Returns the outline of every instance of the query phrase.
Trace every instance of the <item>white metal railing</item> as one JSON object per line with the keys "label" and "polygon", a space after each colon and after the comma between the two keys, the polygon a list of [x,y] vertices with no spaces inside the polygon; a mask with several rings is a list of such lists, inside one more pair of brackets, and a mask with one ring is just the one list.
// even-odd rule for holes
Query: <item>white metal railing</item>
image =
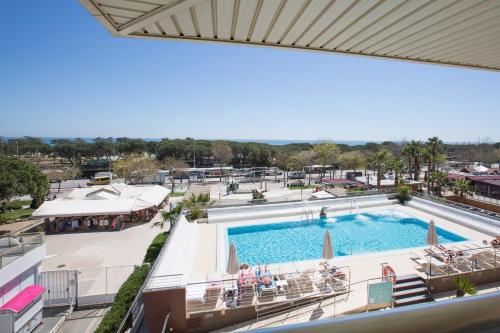
{"label": "white metal railing", "polygon": [[500,268],[500,256],[499,249],[491,246],[462,244],[449,247],[434,247],[431,249],[426,249],[422,255],[414,252],[410,252],[410,258],[414,263],[415,269],[425,274],[427,279],[440,278],[444,277],[457,276],[467,273],[483,272]]}
{"label": "white metal railing", "polygon": [[23,233],[16,236],[8,236],[0,237],[0,240],[4,239],[7,244],[6,246],[0,248],[0,270],[4,267],[17,259],[23,256],[27,253],[45,243],[44,233],[38,232],[36,233]]}
{"label": "white metal railing", "polygon": [[[292,301],[295,302],[320,296],[325,297],[348,293],[351,276],[349,265],[341,267],[334,267],[335,271],[328,273],[322,270],[310,269],[302,271],[288,272],[281,272],[279,269],[263,273],[258,276],[241,276],[237,279],[233,278],[219,280],[190,283],[186,285],[186,303],[187,313],[193,313],[249,306],[263,307],[267,309],[274,304],[280,304]],[[269,279],[266,284],[262,281],[265,275]]]}
{"label": "white metal railing", "polygon": [[150,276],[145,286],[144,290],[151,291],[151,290],[164,289],[177,288],[182,286],[182,280],[183,274],[170,274],[172,275]]}

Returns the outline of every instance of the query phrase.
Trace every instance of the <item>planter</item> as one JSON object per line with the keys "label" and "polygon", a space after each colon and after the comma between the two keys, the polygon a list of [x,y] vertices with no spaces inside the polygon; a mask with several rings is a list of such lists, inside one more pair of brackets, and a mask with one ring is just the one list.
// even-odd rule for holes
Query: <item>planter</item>
{"label": "planter", "polygon": [[259,204],[268,202],[267,201],[267,199],[253,199],[249,200],[249,203],[257,203]]}

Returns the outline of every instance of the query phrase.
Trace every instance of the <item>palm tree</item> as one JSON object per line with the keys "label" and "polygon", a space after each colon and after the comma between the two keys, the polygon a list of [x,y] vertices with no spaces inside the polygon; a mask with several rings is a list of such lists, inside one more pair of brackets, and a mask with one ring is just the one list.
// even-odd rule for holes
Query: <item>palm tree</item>
{"label": "palm tree", "polygon": [[380,188],[381,178],[382,174],[386,169],[389,165],[391,158],[391,153],[387,150],[383,149],[381,150],[380,150],[371,158],[370,163],[372,166],[377,172],[377,188]]}
{"label": "palm tree", "polygon": [[427,145],[430,149],[431,156],[432,160],[432,171],[436,171],[437,169],[437,165],[436,160],[437,156],[442,150],[443,142],[437,137],[432,137],[427,140]]}
{"label": "palm tree", "polygon": [[457,286],[457,291],[456,293],[457,297],[462,297],[467,294],[472,295],[476,295],[477,291],[476,287],[466,278],[464,277],[458,276],[454,278],[454,280]]}
{"label": "palm tree", "polygon": [[448,179],[446,174],[442,172],[438,171],[435,171],[431,173],[431,179],[432,183],[436,185],[436,191],[438,196],[442,196],[442,189],[447,183]]}
{"label": "palm tree", "polygon": [[422,142],[418,141],[412,140],[404,146],[403,151],[403,155],[408,158],[409,169],[410,171],[413,163],[413,171],[414,169],[413,178],[416,181],[418,181],[420,172],[420,163],[422,146]]}
{"label": "palm tree", "polygon": [[394,172],[394,187],[397,188],[399,187],[401,173],[404,168],[404,164],[402,160],[396,159],[392,161],[391,160],[390,166],[391,168]]}
{"label": "palm tree", "polygon": [[402,151],[402,155],[406,157],[407,159],[408,169],[409,177],[412,178],[411,169],[412,171],[412,147],[408,144],[407,144],[403,147]]}
{"label": "palm tree", "polygon": [[168,220],[169,224],[170,222],[169,229],[170,230],[172,226],[173,213],[170,211],[161,211],[161,216],[163,218],[159,221],[154,222],[151,227],[156,227],[160,229],[164,229],[165,225],[165,224]]}
{"label": "palm tree", "polygon": [[421,149],[421,156],[424,162],[426,163],[427,167],[427,171],[425,172],[424,179],[427,183],[427,190],[429,194],[431,190],[434,187],[430,185],[430,178],[431,166],[432,154],[430,146],[426,146]]}
{"label": "palm tree", "polygon": [[459,196],[461,200],[464,196],[468,196],[472,194],[470,181],[464,178],[460,179],[455,180],[453,190],[454,194]]}

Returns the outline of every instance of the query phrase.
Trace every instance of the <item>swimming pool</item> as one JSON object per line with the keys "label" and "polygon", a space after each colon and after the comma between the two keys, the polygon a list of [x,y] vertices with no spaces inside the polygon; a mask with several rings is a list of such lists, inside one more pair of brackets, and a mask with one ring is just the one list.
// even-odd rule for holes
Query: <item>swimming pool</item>
{"label": "swimming pool", "polygon": [[[238,260],[253,265],[258,264],[290,262],[322,258],[322,250],[325,231],[329,230],[332,238],[335,256],[343,256],[353,254],[375,252],[425,246],[425,241],[428,223],[395,209],[388,210],[345,215],[309,221],[291,221],[279,223],[261,224],[227,228],[228,243],[235,242],[237,249]],[[436,226],[439,242],[443,244],[467,240],[467,239]]]}

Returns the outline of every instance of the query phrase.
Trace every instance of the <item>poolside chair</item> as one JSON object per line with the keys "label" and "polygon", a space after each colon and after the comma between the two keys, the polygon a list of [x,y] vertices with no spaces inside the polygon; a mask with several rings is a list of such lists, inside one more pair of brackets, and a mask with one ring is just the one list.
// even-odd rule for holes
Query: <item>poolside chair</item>
{"label": "poolside chair", "polygon": [[300,297],[300,290],[299,283],[297,278],[287,278],[287,284],[288,284],[286,288],[286,297],[287,299],[291,299]]}
{"label": "poolside chair", "polygon": [[314,290],[313,280],[312,277],[315,272],[317,272],[313,269],[312,269],[302,272],[298,280],[298,282],[301,294],[312,293]]}
{"label": "poolside chair", "polygon": [[440,261],[433,257],[430,257],[430,261],[424,258],[411,258],[415,263],[419,265],[428,276],[436,276],[457,273],[456,269],[455,269],[448,263]]}
{"label": "poolside chair", "polygon": [[253,304],[253,302],[255,294],[255,285],[253,284],[246,284],[248,285],[244,285],[240,286],[238,298],[238,305],[241,306],[249,306]]}
{"label": "poolside chair", "polygon": [[188,312],[192,312],[201,311],[211,310],[215,308],[218,302],[221,291],[221,286],[215,287],[210,287],[206,289],[202,297],[197,297],[198,292],[196,291],[192,292],[191,295],[187,295],[187,300],[186,304]]}
{"label": "poolside chair", "polygon": [[264,288],[260,289],[258,295],[258,299],[259,303],[273,302],[275,299],[277,295],[277,288],[275,287],[267,287],[269,288]]}

